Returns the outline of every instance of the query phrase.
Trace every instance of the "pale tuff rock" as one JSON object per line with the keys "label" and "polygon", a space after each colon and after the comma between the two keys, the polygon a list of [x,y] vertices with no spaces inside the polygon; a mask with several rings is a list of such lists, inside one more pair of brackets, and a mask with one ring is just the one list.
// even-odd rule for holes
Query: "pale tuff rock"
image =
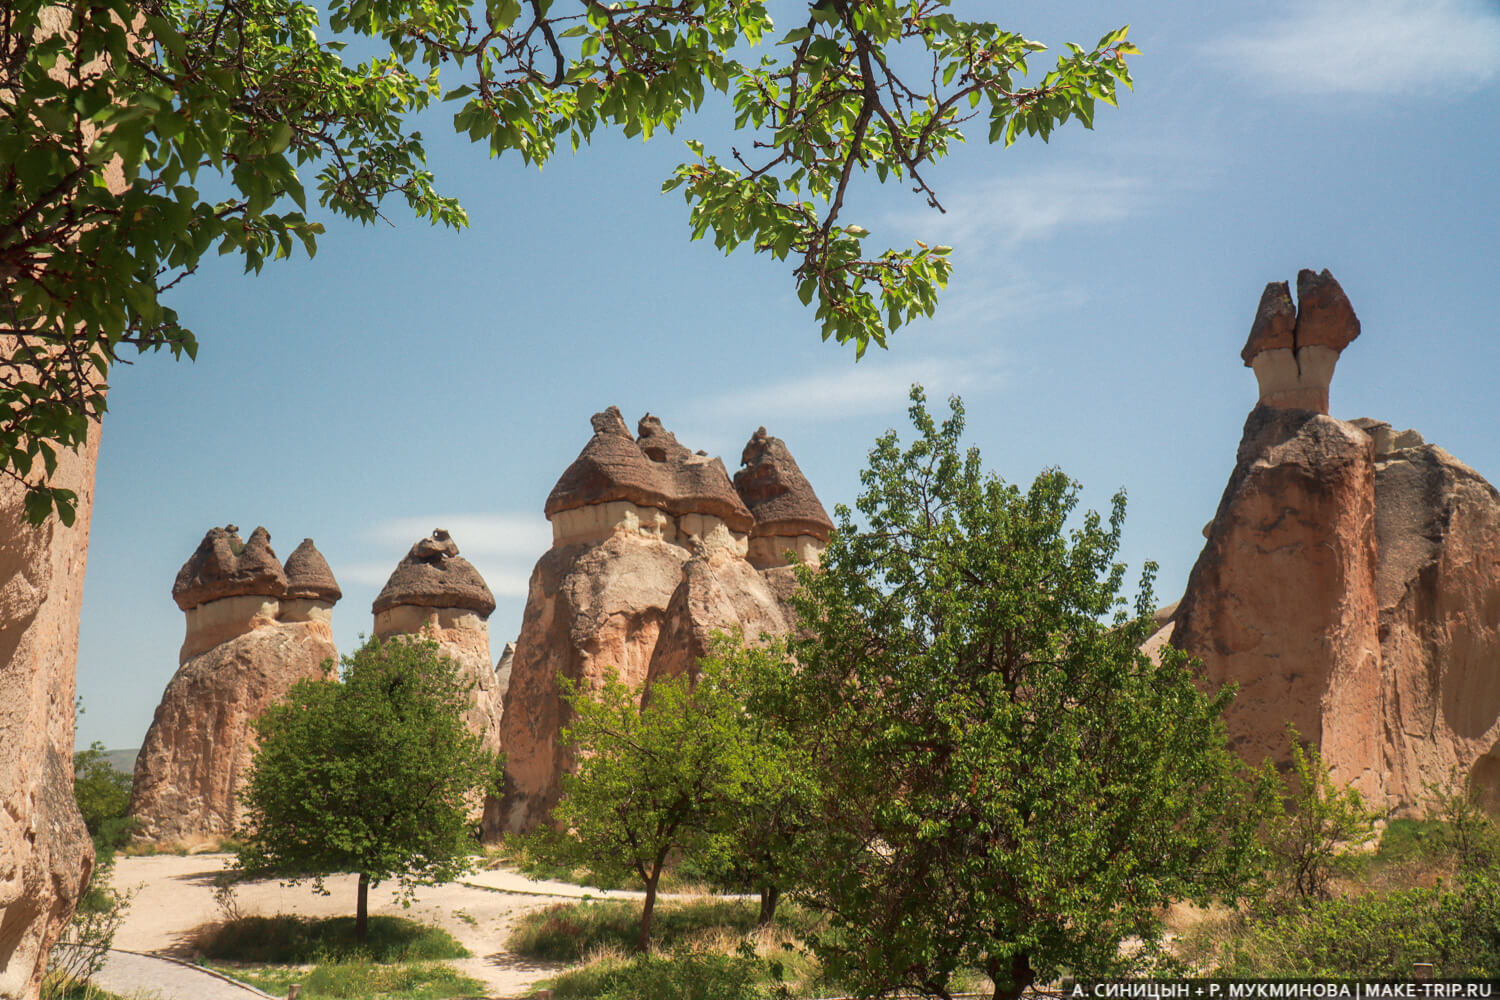
{"label": "pale tuff rock", "polygon": [[330,613],[341,592],[327,564],[309,538],[298,547],[285,570],[270,546],[270,534],[261,526],[242,544],[235,526],[211,529],[179,573],[172,594],[185,612],[187,628],[177,671],[168,684],[137,759],[130,808],[140,839],[157,843],[191,843],[231,835],[244,815],[237,796],[256,747],[250,723],[301,679],[324,677],[324,663],[337,664]]}
{"label": "pale tuff rock", "polygon": [[651,415],[644,417],[633,440],[618,410],[612,407],[593,416],[594,435],[553,488],[544,508],[554,527],[554,543],[532,572],[521,634],[517,642],[502,724],[502,744],[507,755],[505,796],[486,813],[486,836],[529,829],[548,822],[562,775],[573,763],[558,734],[568,719],[555,682],[559,675],[579,681],[584,691],[599,685],[611,670],[626,684],[642,690],[655,678],[694,671],[714,631],[740,628],[752,642],[761,634],[784,634],[794,622],[787,601],[796,581],[783,553],[789,549],[815,564],[833,526],[783,443],[759,430],[745,450],[742,469],[732,482],[720,460],[687,449]]}
{"label": "pale tuff rock", "polygon": [[1302,409],[1325,414],[1329,412],[1329,386],[1340,352],[1360,334],[1360,324],[1344,292],[1328,270],[1318,273],[1305,269],[1298,274],[1298,305],[1294,310],[1287,282],[1271,283],[1265,288],[1246,344],[1241,353],[1246,366],[1253,368],[1258,379],[1261,405],[1285,409]]}
{"label": "pale tuff rock", "polygon": [[472,682],[471,703],[464,720],[471,731],[483,739],[485,749],[496,753],[500,747],[500,726],[504,692],[490,655],[488,620],[496,605],[493,596],[477,569],[459,555],[459,547],[447,531],[438,528],[429,537],[418,540],[403,558],[372,605],[375,636],[383,640],[408,634],[437,642],[441,653],[458,663],[465,682]]}
{"label": "pale tuff rock", "polygon": [[[1473,781],[1492,806],[1500,806],[1500,495],[1477,473],[1418,435],[1375,420],[1340,421],[1319,412],[1308,392],[1326,402],[1327,384],[1306,381],[1333,369],[1304,363],[1308,352],[1327,361],[1359,334],[1359,321],[1331,275],[1301,272],[1292,348],[1285,346],[1290,304],[1285,284],[1268,286],[1243,357],[1256,368],[1262,399],[1247,420],[1235,467],[1167,635],[1173,644],[1202,659],[1208,682],[1237,682],[1240,691],[1226,718],[1233,745],[1253,763],[1267,756],[1286,764],[1285,723],[1292,721],[1303,738],[1317,743],[1335,778],[1359,788],[1371,805],[1419,813],[1428,783],[1446,784],[1452,770]],[[1304,380],[1284,393],[1267,391],[1265,358],[1294,351]]]}
{"label": "pale tuff rock", "polygon": [[[35,1000],[50,951],[67,924],[94,864],[92,844],[75,805],[73,790],[74,705],[78,631],[99,440],[99,424],[90,424],[85,445],[76,451],[61,451],[51,484],[77,493],[76,520],[70,528],[50,517],[41,527],[28,524],[24,511],[24,489],[11,479],[0,484],[0,998]],[[0,351],[11,347],[0,337]]]}

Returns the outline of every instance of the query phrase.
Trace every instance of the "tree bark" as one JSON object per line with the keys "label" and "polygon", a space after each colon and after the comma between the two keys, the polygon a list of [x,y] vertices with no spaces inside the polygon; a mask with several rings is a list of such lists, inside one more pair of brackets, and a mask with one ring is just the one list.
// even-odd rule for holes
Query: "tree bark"
{"label": "tree bark", "polygon": [[760,909],[758,921],[758,927],[765,927],[771,924],[779,901],[780,889],[772,885],[762,886],[760,894]]}
{"label": "tree bark", "polygon": [[661,872],[659,867],[646,881],[644,902],[638,942],[638,949],[643,954],[649,953],[650,943],[650,930]]}
{"label": "tree bark", "polygon": [[367,873],[360,873],[358,884],[355,935],[356,942],[364,943],[368,930],[368,901],[369,877]]}
{"label": "tree bark", "polygon": [[1008,970],[1004,969],[998,961],[992,960],[988,963],[987,972],[995,983],[994,1000],[1016,1000],[1034,982],[1035,974],[1030,965],[1028,955],[1023,952],[1011,956]]}

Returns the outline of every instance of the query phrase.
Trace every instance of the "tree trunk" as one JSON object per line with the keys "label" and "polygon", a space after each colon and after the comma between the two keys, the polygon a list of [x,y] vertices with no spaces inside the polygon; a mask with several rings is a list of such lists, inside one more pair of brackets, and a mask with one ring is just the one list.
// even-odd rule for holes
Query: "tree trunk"
{"label": "tree trunk", "polygon": [[1008,970],[1003,967],[999,961],[991,960],[987,965],[987,972],[995,983],[994,1000],[1016,1000],[1034,982],[1035,974],[1030,966],[1028,954],[1021,953],[1011,956]]}
{"label": "tree trunk", "polygon": [[661,871],[659,867],[645,880],[645,895],[638,944],[639,951],[643,954],[649,952],[650,942],[650,931],[656,897]]}
{"label": "tree trunk", "polygon": [[779,901],[780,889],[773,885],[767,885],[762,887],[760,894],[760,909],[758,921],[758,927],[766,927],[772,923],[777,905]]}
{"label": "tree trunk", "polygon": [[363,943],[366,939],[368,928],[368,901],[369,877],[367,873],[360,873],[358,885],[355,937],[356,942]]}

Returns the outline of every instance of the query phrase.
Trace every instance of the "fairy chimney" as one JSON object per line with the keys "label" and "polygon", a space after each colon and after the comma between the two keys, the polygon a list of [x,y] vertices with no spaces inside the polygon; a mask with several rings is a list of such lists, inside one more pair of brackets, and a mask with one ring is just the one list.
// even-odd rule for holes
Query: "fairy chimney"
{"label": "fairy chimney", "polygon": [[505,796],[486,810],[485,838],[546,824],[559,793],[561,776],[572,768],[571,750],[561,735],[569,711],[558,690],[557,678],[568,677],[588,691],[611,673],[639,691],[657,678],[695,671],[716,632],[738,629],[752,642],[764,634],[785,634],[795,618],[786,600],[796,585],[785,552],[815,563],[832,525],[783,443],[759,430],[742,458],[747,467],[733,482],[721,460],[687,448],[652,415],[643,416],[633,437],[618,409],[611,407],[592,416],[593,436],[562,474],[546,501],[545,512],[553,524],[554,544],[535,564],[510,674],[502,727],[506,764]]}
{"label": "fairy chimney", "polygon": [[1340,285],[1326,268],[1320,274],[1305,268],[1298,273],[1298,305],[1293,307],[1287,282],[1272,282],[1265,287],[1246,345],[1240,353],[1246,366],[1254,369],[1259,387],[1259,403],[1269,407],[1329,413],[1329,386],[1340,352],[1360,334],[1360,323]]}
{"label": "fairy chimney", "polygon": [[232,834],[244,816],[238,793],[256,747],[251,723],[302,678],[319,678],[337,658],[331,627],[332,607],[342,594],[326,561],[309,538],[303,541],[284,567],[270,546],[270,534],[260,526],[243,542],[234,525],[211,529],[178,573],[171,593],[187,619],[178,668],[167,685],[137,759],[130,808],[140,840],[166,844],[197,844]]}

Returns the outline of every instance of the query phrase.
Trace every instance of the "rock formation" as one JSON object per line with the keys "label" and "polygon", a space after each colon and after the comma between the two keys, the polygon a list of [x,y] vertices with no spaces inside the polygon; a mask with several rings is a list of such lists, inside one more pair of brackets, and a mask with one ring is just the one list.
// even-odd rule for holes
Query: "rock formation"
{"label": "rock formation", "polygon": [[785,600],[795,583],[787,552],[815,564],[833,525],[782,442],[759,429],[744,450],[745,467],[732,482],[721,460],[687,450],[650,414],[642,419],[633,438],[618,409],[612,407],[592,417],[593,436],[558,481],[545,503],[555,541],[533,570],[502,721],[502,744],[507,756],[505,798],[487,817],[485,835],[527,830],[546,822],[558,793],[558,779],[572,761],[557,736],[566,714],[555,683],[559,673],[592,687],[610,670],[639,689],[656,677],[694,671],[714,631],[740,627],[748,637],[785,632],[792,622]]}
{"label": "rock formation", "polygon": [[[67,527],[51,516],[41,527],[28,524],[24,510],[24,488],[10,479],[0,483],[0,997],[28,1000],[37,996],[49,952],[64,930],[93,866],[92,844],[75,804],[73,789],[74,706],[78,632],[99,439],[99,424],[92,422],[83,448],[61,452],[50,484],[76,492],[76,521]],[[12,344],[0,337],[0,350],[9,351]]]}
{"label": "rock formation", "polygon": [[331,629],[331,608],[342,595],[325,559],[306,538],[283,566],[270,546],[270,535],[260,526],[242,543],[235,525],[211,529],[178,574],[171,593],[186,617],[186,634],[179,655],[179,667],[168,684],[136,761],[130,811],[138,822],[137,837],[157,843],[187,843],[230,835],[243,816],[237,793],[256,746],[250,723],[303,677],[322,677],[324,661],[338,660]]}
{"label": "rock formation", "polygon": [[473,702],[465,718],[470,729],[483,737],[487,750],[498,751],[500,746],[499,728],[503,695],[490,657],[488,619],[495,607],[494,598],[478,571],[458,554],[460,549],[448,533],[441,529],[415,543],[396,568],[373,603],[375,636],[384,639],[398,635],[421,635],[437,642],[443,653],[459,663],[467,679],[474,681]]}
{"label": "rock formation", "polygon": [[1299,305],[1293,309],[1286,283],[1272,283],[1264,294],[1242,357],[1256,372],[1261,398],[1247,419],[1235,467],[1165,638],[1203,661],[1206,680],[1239,684],[1239,694],[1226,717],[1232,743],[1247,759],[1287,761],[1286,722],[1319,747],[1334,777],[1359,789],[1371,805],[1401,811],[1420,810],[1426,782],[1446,783],[1451,768],[1471,777],[1500,801],[1500,495],[1475,472],[1409,430],[1398,434],[1377,420],[1341,421],[1327,415],[1329,380],[1340,351],[1359,334],[1359,321],[1332,275],[1302,271],[1298,278]]}

